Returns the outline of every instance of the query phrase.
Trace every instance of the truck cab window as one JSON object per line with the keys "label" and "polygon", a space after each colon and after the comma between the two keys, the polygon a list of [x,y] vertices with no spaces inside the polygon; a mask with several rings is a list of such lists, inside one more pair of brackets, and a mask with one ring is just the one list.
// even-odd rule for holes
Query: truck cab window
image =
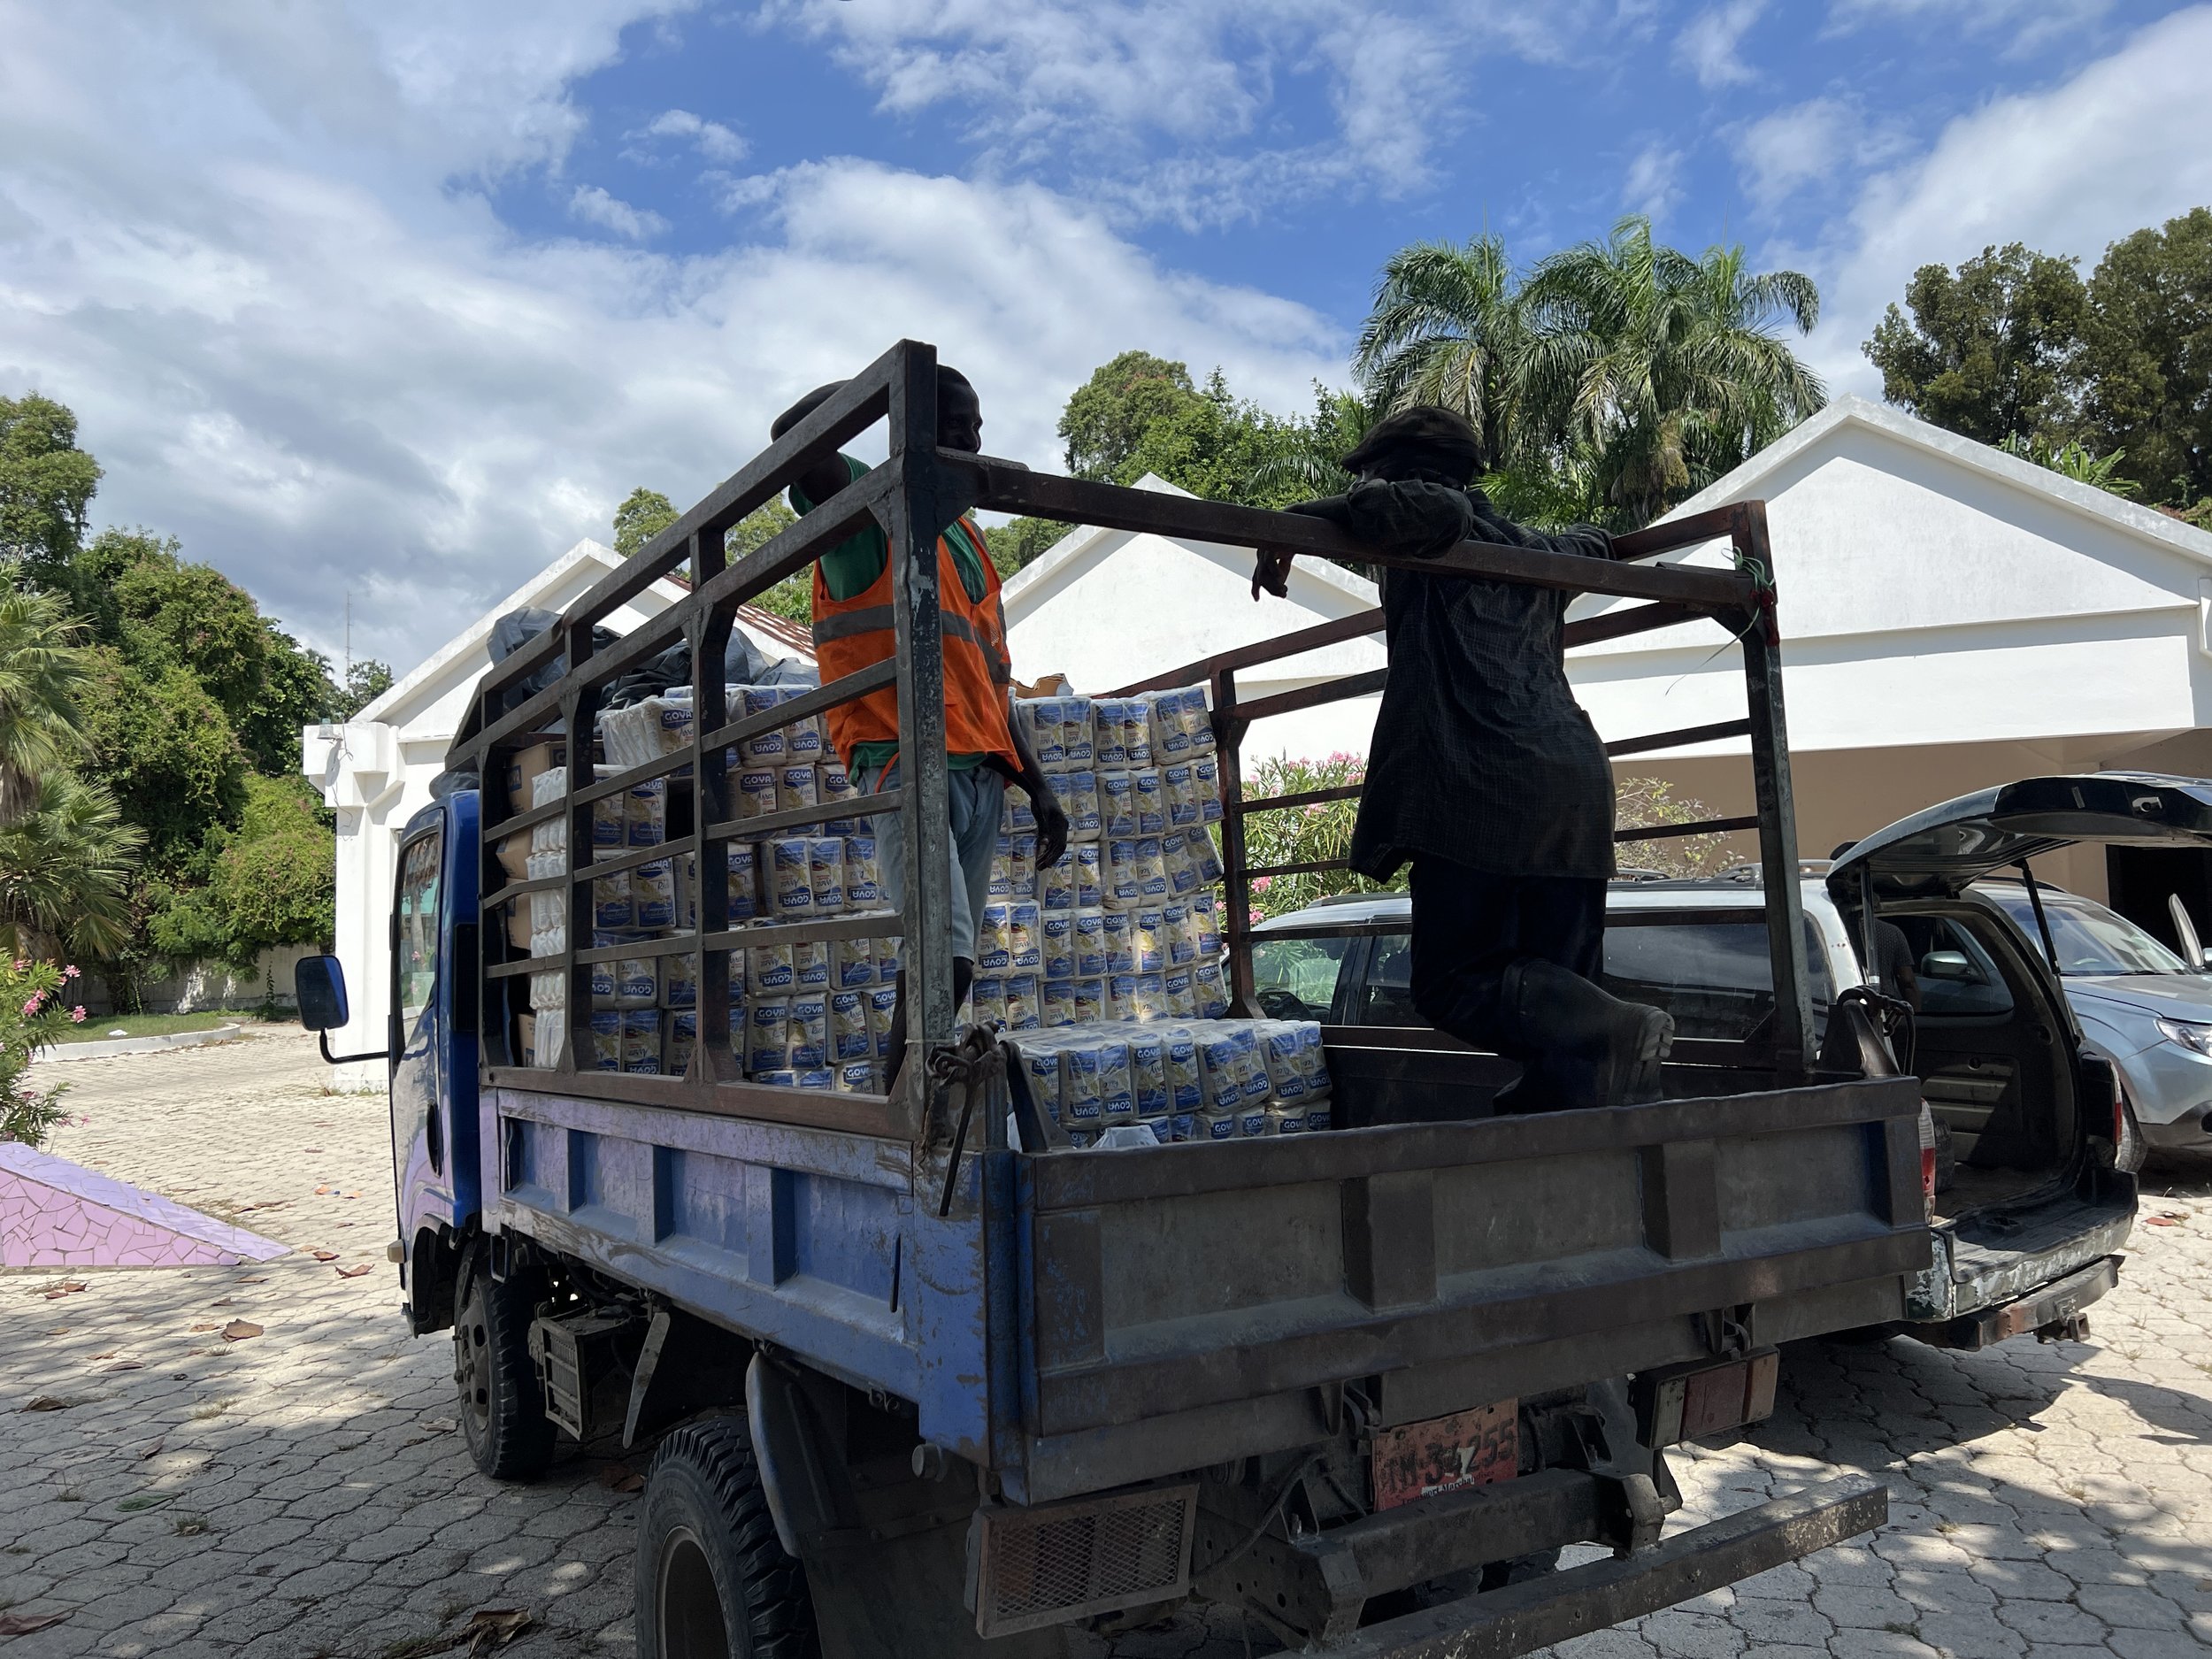
{"label": "truck cab window", "polygon": [[1258,940],[1252,949],[1256,998],[1262,1011],[1272,1018],[1330,1020],[1341,966],[1351,942],[1349,935],[1324,938]]}
{"label": "truck cab window", "polygon": [[403,1025],[411,1025],[430,1003],[436,982],[442,836],[435,832],[410,841],[403,849],[396,906],[395,973],[397,1004]]}

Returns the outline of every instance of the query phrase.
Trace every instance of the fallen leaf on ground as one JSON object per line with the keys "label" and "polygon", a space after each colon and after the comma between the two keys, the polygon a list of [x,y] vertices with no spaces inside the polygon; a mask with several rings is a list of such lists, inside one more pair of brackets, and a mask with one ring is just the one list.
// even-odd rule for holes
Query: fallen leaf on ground
{"label": "fallen leaf on ground", "polygon": [[161,1453],[165,1440],[158,1440],[139,1451],[138,1457],[142,1461],[150,1458]]}
{"label": "fallen leaf on ground", "polygon": [[419,1420],[418,1426],[428,1432],[439,1433],[457,1432],[458,1425],[455,1419],[442,1417],[434,1417]]}
{"label": "fallen leaf on ground", "polygon": [[523,1609],[486,1609],[472,1615],[460,1634],[468,1641],[471,1655],[480,1655],[506,1646],[532,1624],[531,1616]]}
{"label": "fallen leaf on ground", "polygon": [[261,1284],[268,1282],[265,1277],[257,1277],[241,1279],[234,1282],[242,1286]]}
{"label": "fallen leaf on ground", "polygon": [[26,1412],[43,1412],[68,1409],[72,1402],[60,1397],[42,1394],[32,1398],[20,1409]]}
{"label": "fallen leaf on ground", "polygon": [[264,1327],[260,1325],[242,1319],[234,1319],[224,1326],[221,1333],[227,1340],[234,1341],[257,1337],[264,1333]]}
{"label": "fallen leaf on ground", "polygon": [[189,1327],[192,1333],[204,1333],[219,1329],[219,1322],[206,1322],[196,1323]]}
{"label": "fallen leaf on ground", "polygon": [[317,1250],[311,1253],[316,1262],[327,1263],[338,1260],[338,1252]]}
{"label": "fallen leaf on ground", "polygon": [[372,1271],[373,1263],[365,1263],[350,1268],[342,1268],[335,1270],[341,1279],[354,1279]]}
{"label": "fallen leaf on ground", "polygon": [[215,1301],[210,1306],[219,1308],[231,1306],[233,1299],[227,1297]]}
{"label": "fallen leaf on ground", "polygon": [[51,1337],[62,1337],[70,1333],[71,1327],[50,1328],[46,1333]]}
{"label": "fallen leaf on ground", "polygon": [[2170,1227],[2176,1225],[2173,1219],[2160,1215],[2144,1218],[2147,1225]]}
{"label": "fallen leaf on ground", "polygon": [[28,1615],[0,1612],[0,1636],[12,1636],[29,1633],[50,1627],[65,1620],[70,1616],[68,1611]]}
{"label": "fallen leaf on ground", "polygon": [[600,1483],[610,1490],[618,1493],[633,1493],[641,1490],[645,1484],[644,1479],[625,1464],[612,1462],[602,1467],[599,1472]]}
{"label": "fallen leaf on ground", "polygon": [[143,1368],[143,1363],[134,1360],[126,1359],[107,1366],[106,1371],[111,1373],[129,1371]]}

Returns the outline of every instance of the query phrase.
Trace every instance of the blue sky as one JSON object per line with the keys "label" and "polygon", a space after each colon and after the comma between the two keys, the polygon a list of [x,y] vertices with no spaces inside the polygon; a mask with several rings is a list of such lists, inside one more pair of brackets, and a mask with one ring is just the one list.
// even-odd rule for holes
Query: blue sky
{"label": "blue sky", "polygon": [[1186,359],[1278,410],[1303,406],[1315,377],[1339,381],[1379,265],[1406,241],[1499,231],[1525,262],[1643,211],[1680,246],[1730,240],[1819,280],[1824,321],[1801,348],[1837,390],[1879,393],[1856,348],[1915,266],[2014,239],[2092,263],[2108,240],[2212,199],[2212,6],[2146,0],[211,0],[195,5],[0,1],[0,393],[35,388],[72,404],[108,472],[96,518],[173,532],[314,642],[333,649],[350,592],[357,647],[408,666],[583,534],[596,534],[635,482],[692,500],[757,448],[768,417],[797,392],[862,363],[902,333],[935,341],[984,390],[988,449],[1053,465],[1057,409],[1090,367],[1130,345]]}

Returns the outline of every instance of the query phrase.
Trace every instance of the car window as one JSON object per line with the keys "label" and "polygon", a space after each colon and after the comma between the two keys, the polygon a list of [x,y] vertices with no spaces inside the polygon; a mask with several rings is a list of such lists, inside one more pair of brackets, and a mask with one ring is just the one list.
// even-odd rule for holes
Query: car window
{"label": "car window", "polygon": [[1916,958],[1923,1017],[2000,1017],[2012,1012],[2015,1002],[2003,977],[1985,947],[1968,931],[1942,918],[1906,915],[1894,918],[1911,943]]}
{"label": "car window", "polygon": [[[1743,920],[1675,919],[1640,921],[1617,913],[1608,923],[1601,983],[1614,996],[1661,1008],[1673,1017],[1678,1038],[1759,1041],[1771,1037],[1774,1004],[1772,970],[1764,914],[1748,911]],[[1833,984],[1818,931],[1808,920],[1806,943],[1816,1043],[1824,1033],[1826,1010],[1833,996]]]}
{"label": "car window", "polygon": [[1428,1023],[1414,1009],[1410,989],[1410,941],[1409,933],[1390,933],[1373,937],[1366,979],[1360,990],[1358,1024],[1387,1026],[1425,1026]]}
{"label": "car window", "polygon": [[[2192,972],[2176,954],[2134,923],[2095,902],[2046,890],[2041,897],[2062,975],[2178,974]],[[1992,882],[1976,889],[1995,901],[2039,951],[2040,937],[2032,901],[2024,887]]]}
{"label": "car window", "polygon": [[403,850],[396,906],[398,926],[395,964],[398,1004],[403,1024],[411,1025],[429,1004],[435,987],[442,834],[434,832],[409,842]]}
{"label": "car window", "polygon": [[1252,955],[1256,998],[1263,1012],[1271,1018],[1330,1019],[1340,973],[1353,940],[1348,935],[1323,938],[1255,940]]}

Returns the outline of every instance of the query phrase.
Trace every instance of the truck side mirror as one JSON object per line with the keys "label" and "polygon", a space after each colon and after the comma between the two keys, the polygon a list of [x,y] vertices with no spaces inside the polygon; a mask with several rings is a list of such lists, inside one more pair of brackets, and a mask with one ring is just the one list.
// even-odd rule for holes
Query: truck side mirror
{"label": "truck side mirror", "polygon": [[342,966],[336,956],[312,956],[301,959],[295,967],[295,992],[301,1019],[305,1029],[320,1032],[344,1027],[349,1021],[349,1009]]}
{"label": "truck side mirror", "polygon": [[1924,955],[1919,965],[1920,975],[1930,979],[1971,980],[1977,977],[1969,958],[1963,952],[1948,950],[1935,950]]}

